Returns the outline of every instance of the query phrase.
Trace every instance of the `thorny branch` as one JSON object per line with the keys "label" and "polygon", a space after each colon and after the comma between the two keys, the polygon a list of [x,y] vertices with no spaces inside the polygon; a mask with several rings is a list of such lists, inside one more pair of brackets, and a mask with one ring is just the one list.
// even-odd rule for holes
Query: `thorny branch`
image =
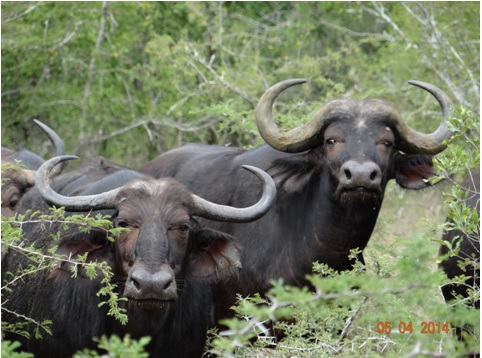
{"label": "thorny branch", "polygon": [[349,329],[354,321],[355,318],[358,314],[362,307],[366,302],[368,300],[368,296],[366,296],[362,301],[359,306],[355,311],[348,319],[344,327],[340,336],[337,341],[339,343],[343,341],[346,337]]}
{"label": "thorny branch", "polygon": [[[376,292],[368,291],[353,290],[341,293],[326,294],[319,290],[316,291],[310,299],[310,301],[315,301],[321,299],[326,299],[328,300],[341,298],[351,296],[349,297],[364,296],[360,306],[348,320],[343,331],[347,330],[363,305],[367,300],[370,297],[374,295],[397,294],[406,292],[414,288],[421,288],[423,285],[411,283],[403,287],[395,289],[389,288]],[[235,332],[231,330],[222,331],[220,335],[229,336],[238,333],[245,333],[256,328],[267,334],[269,331],[265,324],[269,320],[276,320],[274,313],[277,309],[291,305],[291,302],[278,302],[272,301],[268,313],[269,318],[263,321],[259,321],[256,317],[244,317],[248,321],[248,325],[244,326],[241,332]],[[347,334],[342,332],[342,336],[345,335]],[[338,340],[341,341],[343,337]]]}
{"label": "thorny branch", "polygon": [[51,255],[47,255],[41,252],[36,251],[29,248],[26,248],[20,245],[16,245],[9,243],[5,244],[11,249],[13,249],[29,257],[35,256],[40,258],[40,262],[37,267],[27,271],[22,271],[22,274],[15,276],[15,278],[4,285],[0,288],[3,290],[22,278],[40,270],[41,270],[47,267],[45,266],[42,267],[42,263],[47,262],[68,263],[72,264],[76,266],[87,266],[98,265],[98,262],[86,262],[76,261],[72,260],[71,256],[67,258],[64,258],[60,256]]}
{"label": "thorny branch", "polygon": [[12,311],[4,307],[3,303],[0,309],[6,312],[14,315],[25,320],[25,321],[30,322],[34,324],[38,327],[42,327],[43,326],[42,323],[39,322],[29,317],[22,314],[20,314],[14,311]]}
{"label": "thorny branch", "polygon": [[0,288],[2,289],[2,290],[10,286],[15,283],[15,282],[23,279],[23,277],[26,277],[37,272],[43,268],[40,265],[38,266],[27,271],[27,270],[22,271],[22,273],[14,278],[12,281],[10,281]]}

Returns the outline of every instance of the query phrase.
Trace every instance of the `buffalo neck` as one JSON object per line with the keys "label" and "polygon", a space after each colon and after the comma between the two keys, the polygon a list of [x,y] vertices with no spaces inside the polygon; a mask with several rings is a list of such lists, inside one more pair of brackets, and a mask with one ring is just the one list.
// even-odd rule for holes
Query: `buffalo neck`
{"label": "buffalo neck", "polygon": [[[355,261],[349,259],[350,250],[355,248],[364,249],[374,228],[380,207],[368,209],[365,216],[354,215],[329,195],[331,191],[328,176],[318,175],[311,175],[309,180],[305,181],[303,190],[296,192],[288,192],[278,187],[277,201],[267,215],[260,220],[252,224],[248,234],[245,230],[241,238],[243,253],[241,279],[240,285],[245,294],[268,290],[270,280],[281,278],[287,285],[306,285],[305,276],[312,271],[313,262],[320,261],[339,271],[351,269]],[[262,233],[266,228],[270,228],[268,233]]]}

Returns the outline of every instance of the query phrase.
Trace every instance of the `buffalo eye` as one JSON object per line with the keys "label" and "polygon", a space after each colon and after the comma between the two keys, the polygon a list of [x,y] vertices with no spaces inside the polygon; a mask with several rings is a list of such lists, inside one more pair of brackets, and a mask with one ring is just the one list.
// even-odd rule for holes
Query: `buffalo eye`
{"label": "buffalo eye", "polygon": [[329,146],[333,146],[336,142],[337,141],[333,138],[330,138],[326,140],[325,143]]}
{"label": "buffalo eye", "polygon": [[385,141],[382,143],[386,146],[385,147],[389,148],[393,146],[393,143],[389,141]]}
{"label": "buffalo eye", "polygon": [[183,224],[178,227],[178,231],[182,234],[186,234],[189,230],[190,229],[189,225],[185,224]]}
{"label": "buffalo eye", "polygon": [[116,227],[126,228],[130,226],[128,222],[122,219],[117,219],[115,225],[116,223]]}
{"label": "buffalo eye", "polygon": [[8,206],[9,206],[10,209],[14,209],[17,205],[18,201],[14,200],[16,201],[10,201]]}
{"label": "buffalo eye", "polygon": [[174,233],[175,232],[177,236],[178,235],[184,238],[187,237],[191,228],[191,226],[187,223],[183,224],[172,225],[168,230]]}

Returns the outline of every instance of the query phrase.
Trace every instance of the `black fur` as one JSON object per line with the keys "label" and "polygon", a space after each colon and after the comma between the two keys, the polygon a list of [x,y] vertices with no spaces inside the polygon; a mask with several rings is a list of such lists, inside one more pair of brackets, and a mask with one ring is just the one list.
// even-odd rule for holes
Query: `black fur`
{"label": "black fur", "polygon": [[[88,252],[87,262],[105,262],[115,273],[113,283],[118,284],[118,294],[130,299],[121,306],[127,309],[129,321],[125,326],[107,314],[108,305],[98,306],[106,298],[97,296],[102,278],[88,279],[84,269],[80,268],[77,277],[73,278],[70,271],[72,263],[64,262],[16,281],[10,292],[2,292],[3,308],[40,322],[47,319],[53,322],[52,335],[45,334],[42,340],[28,339],[7,332],[4,339],[21,341],[22,349],[33,353],[39,357],[67,357],[84,348],[95,349],[94,337],[129,334],[133,339],[151,335],[152,339],[147,349],[151,356],[182,357],[200,357],[203,352],[207,329],[214,325],[212,295],[209,284],[235,275],[240,267],[238,250],[232,237],[221,232],[199,227],[190,214],[190,194],[183,186],[171,179],[155,180],[102,159],[97,159],[52,180],[52,186],[60,193],[68,196],[94,194],[121,187],[118,204],[114,209],[81,213],[92,216],[98,213],[111,215],[115,225],[121,216],[131,229],[112,242],[107,239],[106,231],[97,227],[88,233],[82,232],[76,227],[69,227],[68,231],[61,231],[59,223],[49,224],[28,223],[23,226],[25,246],[32,244],[47,254],[49,249],[58,244],[57,253],[74,258]],[[129,295],[127,289],[135,269],[153,275],[153,280],[174,273],[174,282],[158,284],[155,292],[135,292],[135,296]],[[7,279],[6,272],[14,273],[32,263],[22,254],[10,249],[2,262],[2,280]],[[31,207],[46,213],[48,209],[35,187],[20,202],[19,211],[24,212]],[[22,318],[5,312],[1,318],[6,322],[21,322]],[[62,232],[60,242],[53,241],[50,234]],[[34,328],[30,324],[27,330],[32,333]],[[184,228],[178,230],[179,219]]]}
{"label": "black fur", "polygon": [[[385,117],[384,107],[371,108],[371,103],[356,105],[356,111],[339,114],[339,118],[332,117],[318,134],[320,144],[307,151],[294,154],[281,152],[266,145],[249,150],[226,147],[190,144],[162,154],[139,169],[142,172],[156,177],[171,176],[187,186],[193,193],[215,202],[238,207],[245,207],[254,203],[261,190],[259,184],[239,167],[245,164],[257,166],[270,174],[277,185],[277,199],[268,213],[258,221],[247,224],[214,223],[210,226],[237,237],[243,249],[241,263],[243,268],[238,277],[215,288],[216,318],[220,319],[231,315],[230,307],[235,303],[237,292],[245,296],[256,293],[265,293],[270,287],[271,280],[283,279],[286,284],[299,286],[306,284],[305,276],[312,272],[313,261],[325,263],[337,270],[351,269],[354,261],[347,258],[351,249],[364,249],[374,228],[382,202],[386,185],[389,180],[394,179],[404,188],[419,189],[428,185],[423,179],[435,174],[430,156],[402,154],[397,146],[399,134],[390,124],[390,118]],[[373,170],[376,183],[366,187],[364,182],[357,187],[349,187],[342,183],[341,175],[350,175],[349,168],[344,168],[350,161],[361,166],[367,164]]]}

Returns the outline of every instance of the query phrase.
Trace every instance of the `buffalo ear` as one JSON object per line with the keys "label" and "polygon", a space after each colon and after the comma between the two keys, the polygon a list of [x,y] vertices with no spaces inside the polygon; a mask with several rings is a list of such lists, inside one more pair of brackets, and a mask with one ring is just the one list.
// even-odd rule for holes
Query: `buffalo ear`
{"label": "buffalo ear", "polygon": [[396,181],[402,188],[416,190],[422,189],[431,185],[427,180],[429,178],[437,175],[433,166],[432,157],[427,155],[399,155],[395,163],[394,174]]}
{"label": "buffalo ear", "polygon": [[[57,245],[56,254],[69,259],[54,266],[48,277],[53,278],[62,274],[65,279],[72,276],[71,268],[74,264],[69,262],[71,258],[74,262],[79,256],[86,255],[86,263],[97,262],[103,262],[108,264],[111,268],[114,267],[114,260],[113,245],[109,244],[108,236],[104,230],[94,228],[89,232],[80,232],[77,228],[63,234]],[[82,269],[78,271],[78,275],[87,278],[86,270]]]}
{"label": "buffalo ear", "polygon": [[190,240],[190,249],[187,258],[187,275],[194,277],[198,277],[214,281],[228,277],[235,276],[241,267],[240,256],[240,252],[233,237],[225,233],[219,231],[208,229],[201,229],[192,233]]}
{"label": "buffalo ear", "polygon": [[267,172],[273,179],[278,189],[281,188],[286,192],[290,194],[295,194],[303,191],[315,172],[314,164],[301,156],[297,156],[287,159],[277,159],[267,171]]}

